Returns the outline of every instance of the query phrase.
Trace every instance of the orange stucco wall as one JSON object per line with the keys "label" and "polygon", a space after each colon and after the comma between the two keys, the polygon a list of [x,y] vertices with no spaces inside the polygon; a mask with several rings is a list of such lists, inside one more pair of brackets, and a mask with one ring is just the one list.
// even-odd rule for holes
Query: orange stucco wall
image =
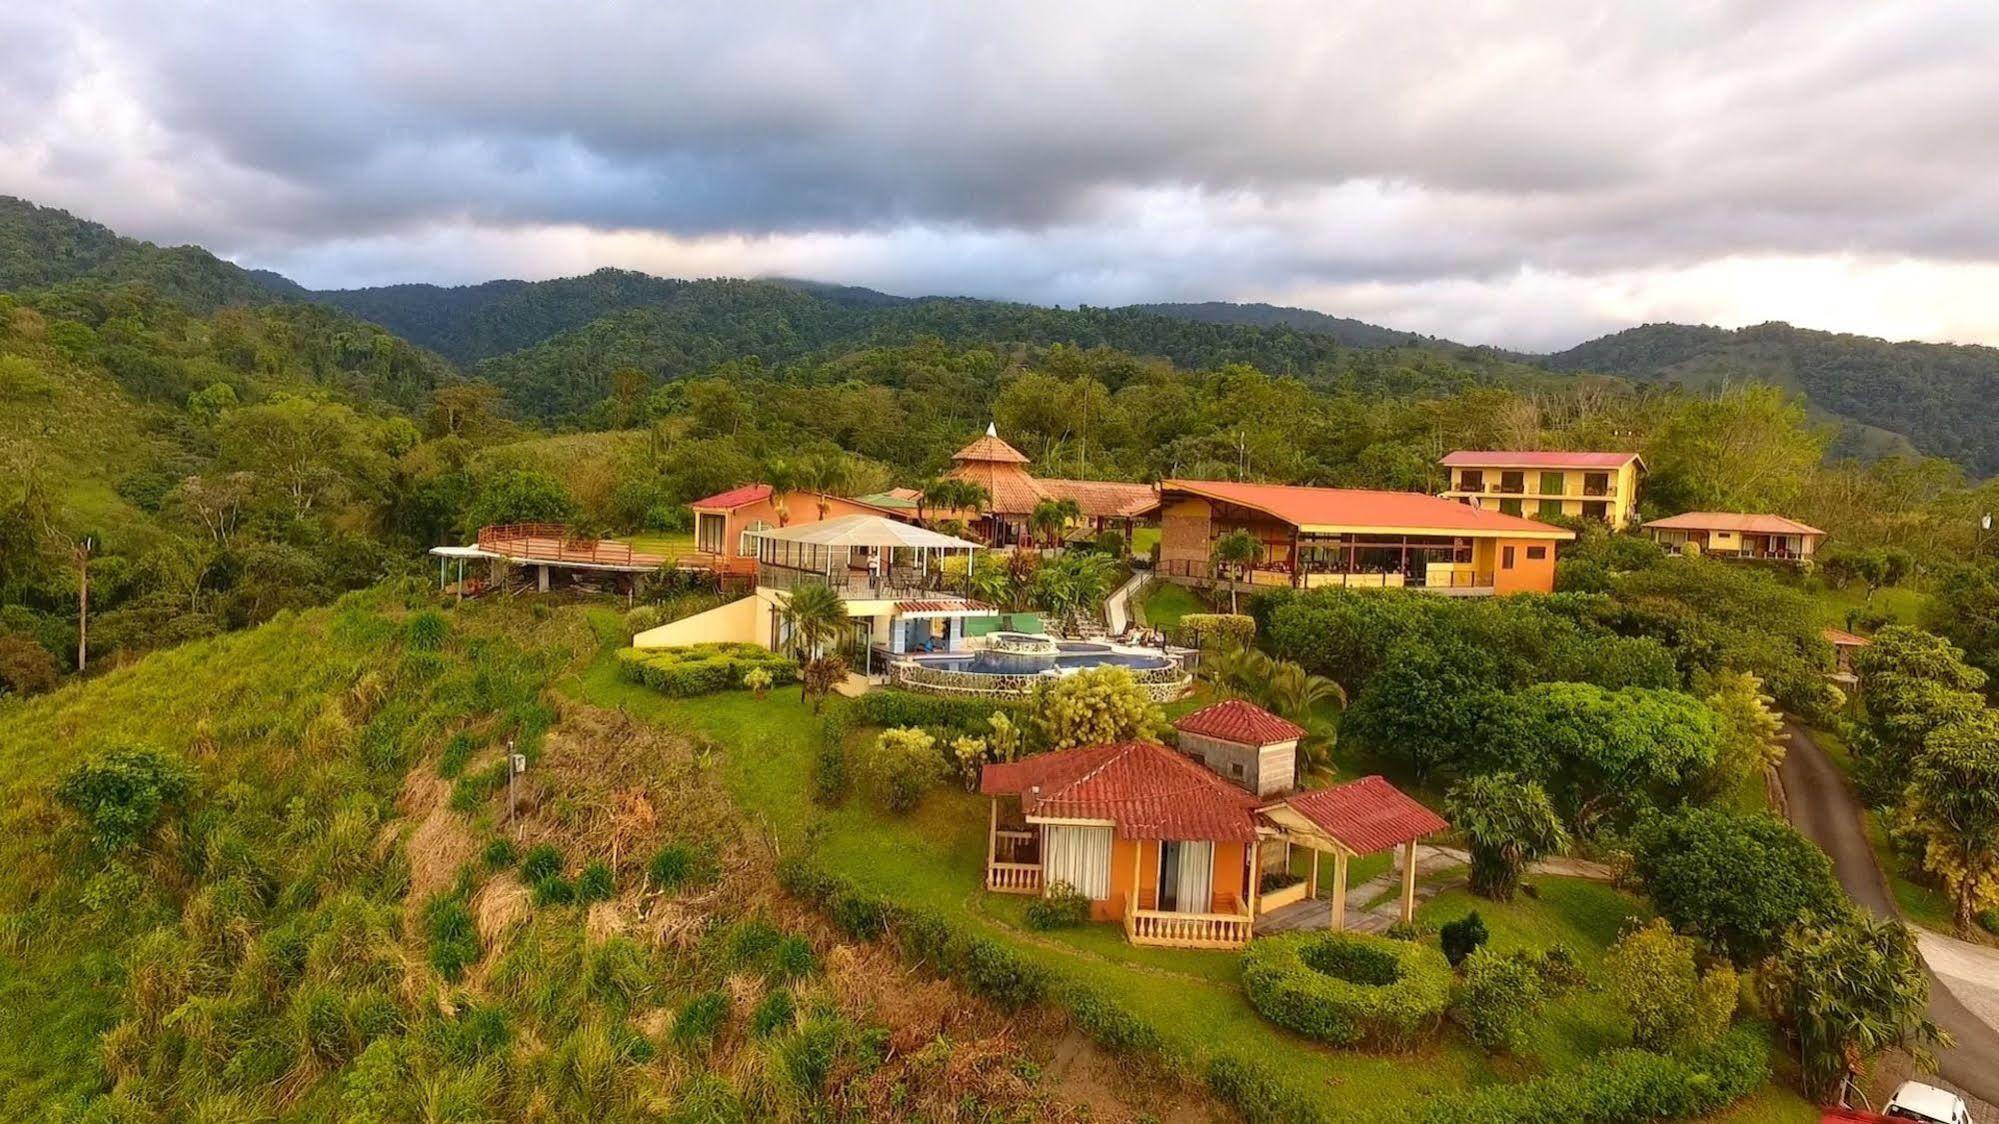
{"label": "orange stucco wall", "polygon": [[[770,528],[781,526],[774,497],[728,510],[693,508],[695,519],[696,549],[704,549],[701,534],[702,522],[719,514],[725,520],[720,555],[726,559],[742,559],[741,534],[760,522]],[[806,492],[794,492],[784,496],[787,517],[781,525],[794,526],[820,522],[820,503],[826,504],[826,519],[858,514],[881,515],[881,510],[835,497],[821,498]]]}
{"label": "orange stucco wall", "polygon": [[[1135,855],[1139,909],[1156,909],[1159,859],[1158,841],[1113,838],[1109,899],[1093,903],[1092,917],[1098,920],[1122,920],[1127,892],[1133,887]],[[1217,842],[1214,849],[1214,867],[1209,912],[1241,912],[1246,888],[1246,843]]]}
{"label": "orange stucco wall", "polygon": [[[1516,539],[1499,539],[1495,541],[1493,557],[1494,589],[1496,594],[1527,592],[1549,593],[1553,591],[1557,544],[1546,540]],[[1505,550],[1510,547],[1513,551],[1513,567],[1504,566]],[[1536,559],[1530,556],[1530,549],[1542,548],[1543,558]]]}

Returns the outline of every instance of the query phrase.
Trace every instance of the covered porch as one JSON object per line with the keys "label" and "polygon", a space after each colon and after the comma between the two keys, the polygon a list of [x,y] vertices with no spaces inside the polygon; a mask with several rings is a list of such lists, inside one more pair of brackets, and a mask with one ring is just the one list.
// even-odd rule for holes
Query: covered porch
{"label": "covered porch", "polygon": [[1318,908],[1320,854],[1332,856],[1332,887],[1323,913],[1324,927],[1337,931],[1348,928],[1349,862],[1366,855],[1395,851],[1400,894],[1399,919],[1406,922],[1415,918],[1418,846],[1422,838],[1448,829],[1448,822],[1377,775],[1358,780],[1294,795],[1259,811],[1268,833],[1282,844],[1280,869],[1288,870],[1291,851],[1302,848],[1310,853],[1306,881],[1266,894],[1256,909],[1260,919],[1285,911],[1285,928],[1323,927],[1308,921],[1300,925],[1300,914]]}

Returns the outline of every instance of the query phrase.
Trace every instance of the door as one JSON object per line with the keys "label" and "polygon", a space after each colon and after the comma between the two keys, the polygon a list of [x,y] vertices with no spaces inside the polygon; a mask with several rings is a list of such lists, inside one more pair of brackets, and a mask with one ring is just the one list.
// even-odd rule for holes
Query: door
{"label": "door", "polygon": [[1197,913],[1209,913],[1212,897],[1213,842],[1205,841],[1170,841],[1161,842],[1158,884],[1158,911]]}
{"label": "door", "polygon": [[1161,841],[1159,853],[1159,865],[1157,876],[1156,909],[1163,911],[1177,911],[1181,843],[1177,841]]}

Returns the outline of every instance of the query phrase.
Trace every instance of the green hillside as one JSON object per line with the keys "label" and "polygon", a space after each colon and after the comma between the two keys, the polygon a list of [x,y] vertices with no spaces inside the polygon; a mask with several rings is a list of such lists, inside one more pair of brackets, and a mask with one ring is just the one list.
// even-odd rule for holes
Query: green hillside
{"label": "green hillside", "polygon": [[61,210],[40,207],[21,199],[0,195],[0,292],[54,285],[73,281],[138,282],[198,310],[207,311],[231,304],[267,303],[282,296],[296,296],[304,291],[275,273],[252,273],[192,245],[167,248],[121,236],[97,223],[81,220]]}

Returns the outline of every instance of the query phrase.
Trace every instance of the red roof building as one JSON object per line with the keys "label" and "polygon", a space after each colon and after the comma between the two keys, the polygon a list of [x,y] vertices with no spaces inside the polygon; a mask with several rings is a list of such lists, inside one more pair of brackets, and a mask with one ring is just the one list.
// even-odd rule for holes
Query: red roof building
{"label": "red roof building", "polygon": [[1183,734],[1195,734],[1243,745],[1257,746],[1299,739],[1307,733],[1305,729],[1245,700],[1232,698],[1220,701],[1181,717],[1172,724]]}
{"label": "red roof building", "polygon": [[1038,504],[1051,500],[1074,500],[1083,521],[1081,529],[1102,531],[1108,523],[1129,523],[1156,507],[1156,495],[1150,484],[1036,477],[1027,472],[1028,457],[999,437],[995,427],[989,425],[987,432],[953,454],[953,466],[945,476],[973,482],[985,490],[989,499],[976,515],[982,534],[996,545],[1032,542],[1034,532],[1029,519]]}
{"label": "red roof building", "polygon": [[1766,513],[1688,512],[1644,523],[1643,530],[1663,546],[1681,554],[1800,563],[1811,560],[1826,532],[1793,519]]}
{"label": "red roof building", "polygon": [[1440,463],[1450,475],[1442,497],[1475,507],[1546,519],[1558,518],[1585,519],[1602,522],[1619,531],[1636,524],[1638,497],[1645,466],[1641,456],[1632,452],[1521,450],[1459,450],[1444,456]]}
{"label": "red roof building", "polygon": [[1614,469],[1633,462],[1643,463],[1638,453],[1624,452],[1515,451],[1495,451],[1461,450],[1445,455],[1440,462],[1445,467],[1584,468]]}

